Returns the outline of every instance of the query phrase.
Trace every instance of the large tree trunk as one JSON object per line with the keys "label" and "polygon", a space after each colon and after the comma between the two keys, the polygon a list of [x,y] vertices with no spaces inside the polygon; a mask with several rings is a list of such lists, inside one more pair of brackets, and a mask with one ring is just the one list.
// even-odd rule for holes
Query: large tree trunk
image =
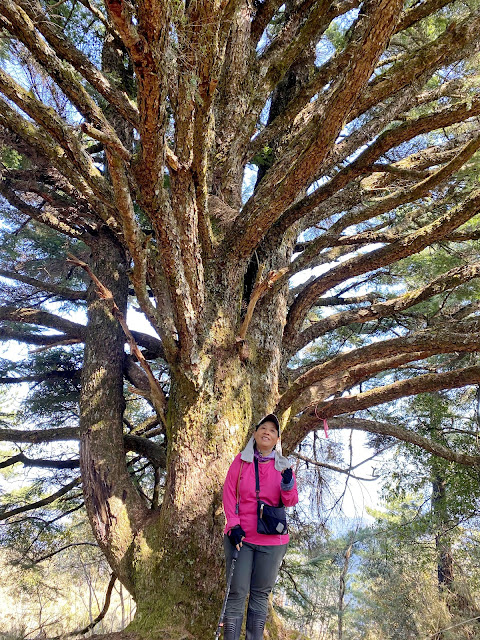
{"label": "large tree trunk", "polygon": [[214,632],[214,626],[219,614],[223,589],[223,553],[221,543],[221,534],[224,523],[221,498],[221,480],[225,477],[228,465],[238,451],[245,434],[239,431],[235,425],[246,423],[243,413],[248,405],[245,377],[240,367],[226,357],[210,374],[211,378],[198,393],[188,380],[174,386],[170,401],[169,426],[168,473],[164,499],[160,512],[136,539],[134,559],[137,615],[131,628],[144,632],[161,632],[163,638],[176,638],[179,632],[186,629],[196,638],[206,637]]}
{"label": "large tree trunk", "polygon": [[[144,520],[149,512],[131,482],[125,461],[123,438],[123,413],[125,405],[123,393],[124,334],[117,320],[112,314],[105,301],[100,300],[92,282],[88,296],[88,325],[82,374],[82,387],[80,405],[80,464],[86,508],[90,522],[99,545],[117,576],[133,594],[134,586],[131,568],[131,543],[138,527]],[[128,288],[126,255],[108,231],[103,231],[92,239],[92,266],[98,278],[110,289],[119,308],[125,311]]]}
{"label": "large tree trunk", "polygon": [[[136,491],[124,462],[119,464],[118,450],[123,447],[122,422],[124,403],[122,392],[124,337],[120,327],[105,303],[92,294],[89,306],[89,326],[83,374],[81,455],[85,500],[96,537],[115,573],[134,596],[137,604],[136,617],[128,629],[146,637],[176,638],[187,637],[202,638],[214,633],[224,592],[224,566],[222,540],[224,521],[221,495],[223,482],[229,465],[249,436],[250,423],[274,406],[279,364],[279,346],[283,317],[271,318],[272,338],[245,364],[239,356],[235,335],[238,322],[238,308],[230,303],[226,309],[205,309],[211,318],[195,374],[172,377],[167,414],[167,474],[163,503],[159,509],[150,510]],[[93,244],[92,264],[98,278],[111,290],[120,309],[125,311],[127,286],[124,254],[109,236],[105,234]],[[276,619],[268,625],[273,638],[280,622]],[[257,406],[252,407],[252,398],[256,398]]]}

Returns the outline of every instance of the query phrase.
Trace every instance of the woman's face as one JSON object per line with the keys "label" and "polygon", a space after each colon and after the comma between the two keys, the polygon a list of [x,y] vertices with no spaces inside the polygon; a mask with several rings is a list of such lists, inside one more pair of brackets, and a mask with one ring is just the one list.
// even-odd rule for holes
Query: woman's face
{"label": "woman's face", "polygon": [[263,453],[272,451],[279,438],[277,429],[274,423],[270,421],[266,421],[260,425],[254,433],[254,438],[258,450]]}

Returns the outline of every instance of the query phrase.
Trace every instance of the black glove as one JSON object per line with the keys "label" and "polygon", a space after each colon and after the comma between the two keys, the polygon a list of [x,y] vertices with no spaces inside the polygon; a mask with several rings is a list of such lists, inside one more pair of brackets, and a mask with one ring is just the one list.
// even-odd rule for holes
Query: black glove
{"label": "black glove", "polygon": [[282,476],[282,481],[284,485],[288,485],[292,479],[293,473],[291,468],[288,468],[283,471]]}
{"label": "black glove", "polygon": [[231,529],[227,534],[230,542],[234,547],[241,543],[242,539],[246,535],[244,531],[241,527],[240,525],[237,525]]}

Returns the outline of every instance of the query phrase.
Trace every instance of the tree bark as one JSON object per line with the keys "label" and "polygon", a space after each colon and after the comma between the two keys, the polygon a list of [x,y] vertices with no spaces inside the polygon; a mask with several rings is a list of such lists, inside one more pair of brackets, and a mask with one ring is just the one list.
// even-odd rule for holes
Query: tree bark
{"label": "tree bark", "polygon": [[[147,506],[143,503],[129,476],[124,455],[123,432],[123,413],[125,404],[123,390],[124,335],[119,323],[108,308],[105,302],[99,299],[93,282],[88,291],[88,323],[82,374],[82,388],[80,402],[80,461],[86,509],[98,543],[117,576],[131,592],[135,592],[131,565],[133,540],[148,514]],[[98,278],[112,291],[115,301],[121,310],[125,311],[128,288],[126,255],[107,229],[92,239],[92,266]]]}

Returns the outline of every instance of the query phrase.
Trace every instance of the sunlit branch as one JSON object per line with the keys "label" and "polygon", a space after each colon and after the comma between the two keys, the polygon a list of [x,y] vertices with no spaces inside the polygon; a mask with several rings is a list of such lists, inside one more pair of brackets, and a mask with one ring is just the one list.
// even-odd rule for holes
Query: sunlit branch
{"label": "sunlit branch", "polygon": [[[64,36],[61,31],[43,12],[39,2],[32,1],[20,3],[31,19],[35,22],[35,26],[44,37],[60,58],[70,63],[78,73],[82,75],[108,102],[134,126],[138,126],[138,110],[126,93],[114,87],[105,75],[98,70],[96,66],[92,64],[88,57],[74,46],[73,42]],[[112,25],[105,18],[99,10],[95,14],[109,29]],[[82,2],[90,11],[94,12],[95,8],[87,2]]]}
{"label": "sunlit branch", "polygon": [[460,352],[474,352],[478,346],[479,323],[477,319],[456,324],[454,330],[450,327],[430,328],[402,337],[375,342],[348,352],[342,353],[319,365],[315,366],[295,380],[281,397],[276,408],[281,412],[285,411],[307,388],[316,383],[334,376],[340,377],[347,374],[356,366],[374,366],[375,361],[391,357],[401,357],[410,353],[424,352],[433,355],[437,353]]}
{"label": "sunlit branch", "polygon": [[[317,189],[312,193],[302,198],[285,210],[273,228],[277,234],[281,234],[290,226],[308,215],[308,225],[319,222],[328,215],[331,210],[328,206],[316,213],[322,203],[329,204],[328,199],[333,197],[346,187],[348,183],[362,175],[369,174],[372,166],[379,158],[390,150],[411,139],[454,124],[476,116],[480,115],[480,99],[471,98],[473,100],[456,102],[453,106],[443,107],[414,119],[409,119],[405,122],[393,128],[388,128],[381,133],[377,132],[375,141],[359,154],[355,160],[342,169],[328,182]],[[360,212],[356,211],[350,214],[346,214],[333,229],[338,234],[348,226],[367,220],[372,211],[362,208]],[[345,154],[352,153],[354,149],[348,149]],[[440,158],[435,164],[445,161]],[[335,241],[336,235],[329,240]],[[448,157],[444,159],[448,161],[452,158]]]}
{"label": "sunlit branch", "polygon": [[[385,212],[393,210],[398,207],[409,202],[413,202],[426,195],[457,171],[473,156],[480,147],[480,136],[476,136],[464,146],[456,156],[445,165],[418,183],[396,191],[382,198],[376,198],[371,205],[366,207],[361,215],[357,215],[359,221],[375,218]],[[331,241],[335,239],[336,229],[330,229],[328,233],[323,234],[320,238],[312,243],[291,265],[291,274],[296,273],[304,269],[309,265],[309,261],[316,256],[319,251],[329,245]],[[345,221],[340,220],[334,227],[345,226]]]}
{"label": "sunlit branch", "polygon": [[[317,338],[337,328],[354,323],[366,323],[386,317],[391,317],[428,299],[462,284],[480,275],[480,263],[457,267],[439,276],[424,287],[419,288],[392,299],[382,302],[373,302],[370,306],[334,314],[315,322],[307,329],[299,334],[289,349],[289,353],[293,353]],[[336,304],[348,304],[337,299]]]}
{"label": "sunlit branch", "polygon": [[[64,342],[67,337],[81,342],[85,341],[85,326],[37,308],[4,306],[0,309],[0,320],[35,325],[57,330],[63,334],[57,336],[24,333],[7,327],[0,327],[0,340],[15,339],[32,344],[46,345]],[[147,349],[148,358],[164,358],[162,342],[158,338],[142,332],[133,331],[131,333],[136,342]]]}
{"label": "sunlit branch", "polygon": [[[2,13],[7,20],[4,26],[23,43],[43,66],[84,117],[103,129],[113,139],[117,138],[116,134],[100,108],[86,90],[69,64],[63,64],[63,53],[59,58],[43,38],[38,38],[35,26],[27,13],[12,0],[1,0],[0,5]],[[45,26],[49,25],[49,20],[44,16],[40,16],[40,21],[45,20]],[[74,48],[69,49],[73,52]]]}
{"label": "sunlit branch", "polygon": [[45,207],[37,207],[27,203],[18,196],[16,191],[9,185],[8,175],[5,171],[0,182],[0,194],[14,207],[22,213],[45,224],[61,233],[74,238],[80,238],[83,234],[50,211],[45,211]]}
{"label": "sunlit branch", "polygon": [[11,130],[23,140],[26,145],[30,145],[51,162],[91,204],[93,210],[109,224],[116,227],[112,211],[108,211],[112,205],[112,197],[106,181],[101,177],[99,177],[96,168],[93,182],[97,190],[96,193],[92,187],[76,169],[74,163],[69,162],[64,148],[56,144],[50,136],[27,120],[9,106],[6,101],[0,98],[0,124],[6,128]]}
{"label": "sunlit branch", "polygon": [[458,24],[454,20],[443,33],[431,42],[418,49],[413,56],[408,53],[389,69],[385,74],[381,74],[370,83],[365,93],[355,106],[350,116],[352,120],[396,92],[401,90],[426,73],[432,74],[438,69],[470,56],[475,53],[478,47],[477,42],[477,36],[480,25],[480,14],[471,14]]}
{"label": "sunlit branch", "polygon": [[445,373],[426,374],[415,378],[401,381],[352,396],[321,403],[305,411],[299,419],[293,420],[282,440],[287,451],[291,450],[311,431],[318,428],[319,417],[328,418],[329,427],[333,429],[354,429],[391,437],[417,446],[442,458],[468,466],[477,466],[480,462],[480,455],[477,456],[454,451],[411,430],[403,428],[397,424],[391,424],[359,419],[354,417],[335,418],[340,414],[364,409],[407,396],[450,388],[456,388],[480,382],[480,367],[475,366]]}
{"label": "sunlit branch", "polygon": [[58,330],[76,337],[83,337],[85,329],[84,326],[41,309],[24,307],[25,308],[18,308],[11,306],[4,306],[0,308],[0,320],[5,320],[15,322],[19,322],[38,325]]}
{"label": "sunlit branch", "polygon": [[[0,69],[0,91],[35,121],[43,131],[47,131],[60,146],[68,157],[68,162],[72,164],[97,195],[108,201],[112,196],[109,186],[100,172],[95,166],[91,158],[81,144],[73,128],[69,125],[51,109],[35,98],[31,92],[27,91],[10,76]],[[117,144],[121,146],[120,140]]]}
{"label": "sunlit branch", "polygon": [[474,216],[480,209],[480,191],[475,191],[461,204],[456,206],[433,222],[417,230],[402,237],[395,243],[367,253],[358,255],[331,269],[301,292],[290,309],[285,332],[285,341],[291,339],[293,333],[299,330],[308,311],[315,303],[316,299],[341,282],[364,273],[374,271],[391,263],[417,253],[434,242],[440,240]]}
{"label": "sunlit branch", "polygon": [[[470,18],[449,30],[408,57],[406,61],[402,60],[384,75],[371,81],[355,109],[349,116],[352,120],[367,109],[387,99],[428,72],[432,73],[450,60],[458,60],[465,56],[465,52],[459,44],[459,34],[463,35],[471,26],[473,33],[477,29]],[[347,51],[341,51],[317,70],[311,79],[291,101],[280,115],[276,118],[257,136],[251,141],[247,157],[255,155],[289,123],[303,110],[301,121],[307,123],[309,114],[319,109],[323,105],[319,97],[315,103],[309,104],[310,100],[334,77],[340,73],[348,60]],[[410,14],[408,20],[400,20],[396,28],[397,33],[406,27],[406,24],[413,23],[419,18],[420,12],[415,13],[406,12]],[[422,3],[422,16],[429,15],[428,11],[435,11],[438,7],[433,3]],[[468,36],[460,41],[471,46],[472,38]],[[448,4],[443,0],[442,5]],[[426,4],[430,5],[427,10]]]}
{"label": "sunlit branch", "polygon": [[296,141],[262,180],[254,194],[246,204],[242,213],[242,224],[235,229],[235,237],[230,238],[231,249],[235,255],[248,256],[257,244],[259,235],[263,236],[285,208],[292,203],[298,195],[298,183],[308,184],[318,172],[326,156],[343,125],[345,118],[358,94],[366,84],[385,45],[394,29],[401,7],[401,2],[386,2],[380,1],[365,4],[363,13],[348,47],[351,55],[350,62],[329,90],[324,113],[311,121]]}

